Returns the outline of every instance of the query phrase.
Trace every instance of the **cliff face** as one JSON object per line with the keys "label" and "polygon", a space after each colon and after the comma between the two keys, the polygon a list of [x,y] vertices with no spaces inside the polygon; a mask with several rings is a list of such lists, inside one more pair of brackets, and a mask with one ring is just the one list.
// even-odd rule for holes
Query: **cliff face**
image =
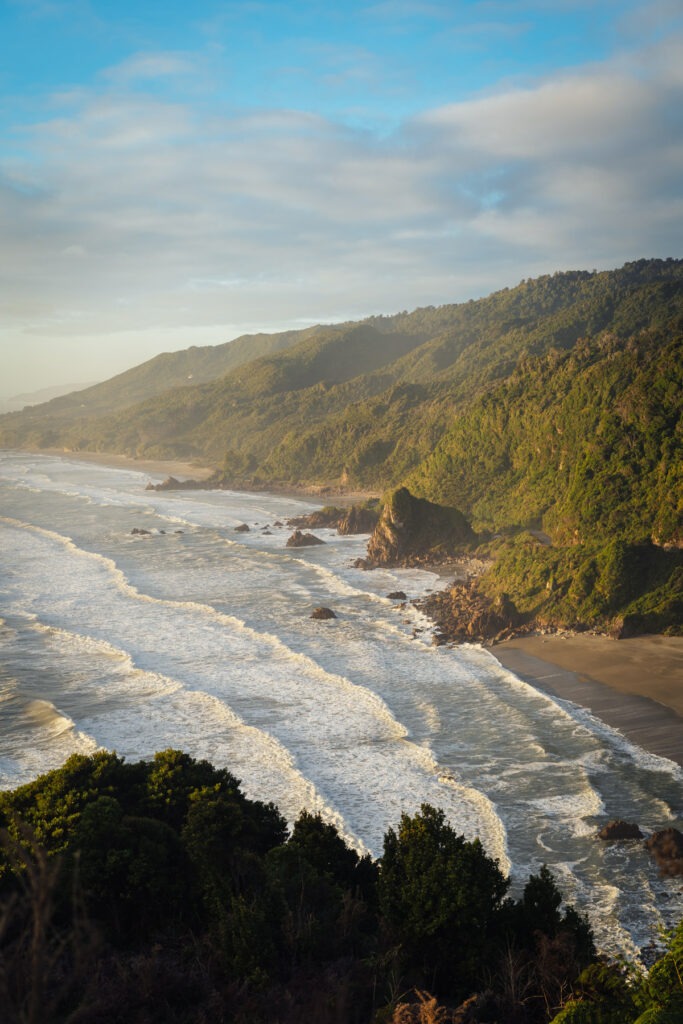
{"label": "cliff face", "polygon": [[476,542],[477,537],[462,513],[454,508],[444,507],[413,496],[406,488],[399,488],[390,495],[368,544],[366,565],[371,566],[406,565],[417,565],[432,561],[439,561],[456,556]]}

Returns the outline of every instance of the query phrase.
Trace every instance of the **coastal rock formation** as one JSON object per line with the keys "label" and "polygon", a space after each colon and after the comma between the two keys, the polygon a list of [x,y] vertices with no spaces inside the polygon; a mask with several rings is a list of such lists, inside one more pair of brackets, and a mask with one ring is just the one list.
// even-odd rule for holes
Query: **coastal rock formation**
{"label": "coastal rock formation", "polygon": [[172,476],[168,476],[165,480],[160,483],[155,484],[150,481],[146,486],[145,490],[159,491],[178,490],[219,489],[223,485],[215,472],[211,477],[203,480],[192,479],[180,480]]}
{"label": "coastal rock formation", "polygon": [[624,821],[620,819],[614,819],[603,826],[598,833],[598,838],[605,841],[622,840],[643,839],[643,834],[637,824]]}
{"label": "coastal rock formation", "polygon": [[287,547],[302,547],[325,544],[324,541],[312,534],[303,532],[297,529],[288,539],[286,543]]}
{"label": "coastal rock formation", "polygon": [[521,619],[512,601],[505,594],[493,599],[479,591],[476,579],[459,584],[414,602],[415,606],[429,616],[436,624],[435,643],[440,644],[448,642],[475,642],[484,643],[506,639],[520,626]]}
{"label": "coastal rock formation", "polygon": [[396,600],[403,601],[407,600],[407,595],[402,590],[397,590],[387,594],[387,598],[391,600]]}
{"label": "coastal rock formation", "polygon": [[143,535],[147,536],[151,535],[151,531],[143,528],[138,528],[136,527],[131,530],[131,535]]}
{"label": "coastal rock formation", "polygon": [[234,532],[243,533],[250,532],[250,527],[245,523],[243,523],[234,528]]}
{"label": "coastal rock formation", "polygon": [[352,535],[372,532],[376,526],[379,516],[378,510],[376,509],[363,506],[352,505],[340,519],[337,525],[338,533],[344,535]]}
{"label": "coastal rock formation", "polygon": [[337,617],[334,611],[327,607],[320,606],[314,609],[310,616],[311,619],[323,620],[336,619]]}
{"label": "coastal rock formation", "polygon": [[669,827],[652,834],[645,844],[647,848],[654,857],[662,874],[673,876],[683,876],[683,834],[677,828]]}
{"label": "coastal rock formation", "polygon": [[372,532],[376,525],[379,517],[379,510],[366,504],[347,507],[328,506],[305,515],[288,519],[288,525],[297,528],[336,528],[339,534],[346,535]]}
{"label": "coastal rock formation", "polygon": [[476,535],[462,513],[456,509],[435,504],[424,499],[414,497],[404,486],[390,494],[368,543],[366,563],[368,567],[406,565],[418,565],[441,560],[454,556],[476,541]]}

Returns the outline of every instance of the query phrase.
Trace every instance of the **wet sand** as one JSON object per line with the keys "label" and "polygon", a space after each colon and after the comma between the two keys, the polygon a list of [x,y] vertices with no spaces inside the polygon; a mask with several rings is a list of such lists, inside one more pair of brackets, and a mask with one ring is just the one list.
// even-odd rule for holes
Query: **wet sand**
{"label": "wet sand", "polygon": [[651,753],[667,758],[683,766],[683,637],[647,636],[618,640],[587,634],[573,636],[533,636],[516,638],[497,645],[490,651],[504,666],[539,689],[589,709],[599,718]]}

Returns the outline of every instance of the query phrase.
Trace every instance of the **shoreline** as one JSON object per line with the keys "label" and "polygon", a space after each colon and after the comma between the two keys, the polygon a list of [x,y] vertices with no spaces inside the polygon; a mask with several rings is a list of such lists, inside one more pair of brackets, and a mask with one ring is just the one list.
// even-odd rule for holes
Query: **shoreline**
{"label": "shoreline", "polygon": [[109,468],[137,470],[155,475],[180,476],[195,479],[202,481],[209,478],[214,473],[215,469],[186,462],[182,460],[140,459],[130,456],[112,453],[85,451],[75,451],[60,449],[36,449],[35,454],[51,456],[75,461],[101,465]]}
{"label": "shoreline", "polygon": [[[643,636],[617,640],[588,633],[574,635],[554,634],[518,636],[486,648],[501,665],[541,691],[579,705],[647,751],[683,766],[683,637]],[[110,453],[41,449],[41,454],[117,468],[127,468],[162,476],[170,475],[200,480],[208,479],[216,469],[178,460],[148,460]],[[247,489],[247,493],[267,493],[285,498],[324,503],[326,498],[346,504],[364,500],[372,495],[361,492],[332,493],[326,489],[283,488]],[[459,561],[417,567],[437,575],[439,589],[449,580],[468,576],[467,563]]]}
{"label": "shoreline", "polygon": [[652,635],[616,640],[591,634],[578,634],[573,636],[537,635],[512,638],[487,649],[504,667],[543,692],[572,702],[588,710],[604,723],[622,733],[629,740],[654,755],[668,759],[683,767],[683,637]]}
{"label": "shoreline", "polygon": [[[36,449],[34,453],[102,465],[111,468],[133,469],[147,472],[151,474],[196,480],[200,482],[206,481],[217,472],[216,467],[208,467],[177,459],[142,459],[127,455],[106,452],[74,451],[54,448],[56,449]],[[332,486],[312,485],[297,487],[293,485],[280,486],[273,482],[261,487],[244,485],[225,488],[236,492],[257,494],[264,493],[299,500],[303,499],[319,502],[323,505],[337,502],[341,505],[349,505],[380,497],[374,492],[346,490]]]}

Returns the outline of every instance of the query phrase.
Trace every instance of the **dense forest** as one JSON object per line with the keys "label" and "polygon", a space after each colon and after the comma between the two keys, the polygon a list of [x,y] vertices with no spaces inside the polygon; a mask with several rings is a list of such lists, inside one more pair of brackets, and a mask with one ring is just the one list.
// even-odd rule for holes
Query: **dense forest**
{"label": "dense forest", "polygon": [[379,861],[357,854],[321,816],[303,811],[290,830],[275,806],[247,800],[229,771],[169,749],[147,761],[127,763],[113,752],[71,756],[64,766],[0,797],[0,1003],[6,1024],[152,1024],[221,1024],[300,1024],[396,1024],[442,1022],[505,1024],[664,1024],[683,1018],[683,931],[680,927],[648,973],[598,958],[587,920],[563,899],[547,868],[530,877],[517,900],[509,895],[509,881],[479,843],[455,834],[441,811],[426,805],[387,832]]}
{"label": "dense forest", "polygon": [[385,495],[404,485],[414,496],[457,509],[466,517],[495,568],[481,580],[480,591],[494,601],[507,594],[519,623],[578,628],[596,627],[620,637],[646,631],[681,633],[683,624],[683,260],[640,260],[615,271],[559,273],[528,281],[480,300],[279,335],[239,339],[230,345],[163,355],[104,384],[0,419],[0,444],[6,447],[52,447],[122,453],[140,457],[192,459],[215,467],[214,486],[265,487],[284,485],[361,488]]}

